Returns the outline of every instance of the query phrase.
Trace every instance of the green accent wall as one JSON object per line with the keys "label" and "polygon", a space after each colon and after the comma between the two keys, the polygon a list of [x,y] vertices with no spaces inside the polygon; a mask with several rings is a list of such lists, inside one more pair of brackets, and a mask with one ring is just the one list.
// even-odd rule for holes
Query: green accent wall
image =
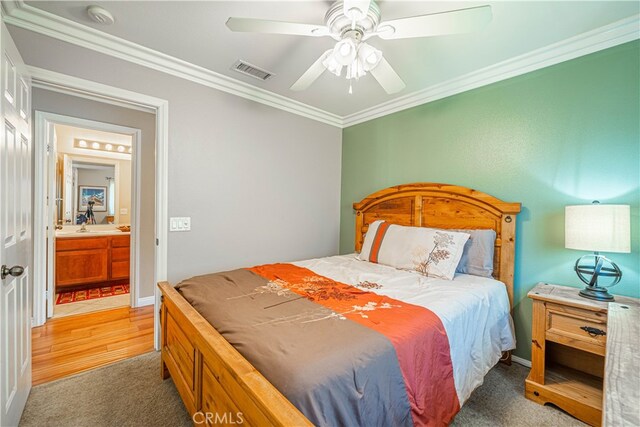
{"label": "green accent wall", "polygon": [[632,250],[630,254],[606,254],[619,265],[623,272],[623,279],[611,292],[640,298],[639,212],[640,191],[640,42],[634,41],[533,72],[346,128],[343,137],[340,253],[353,252],[355,217],[351,204],[378,190],[395,185],[414,182],[438,182],[470,187],[507,201],[522,203],[522,210],[517,219],[514,316],[518,343],[516,355],[530,360],[531,324],[531,304],[525,294],[538,282],[542,281],[579,287],[581,283],[573,271],[574,260],[587,252],[564,249],[564,206],[571,204],[586,204],[596,199],[603,203],[631,204]]}

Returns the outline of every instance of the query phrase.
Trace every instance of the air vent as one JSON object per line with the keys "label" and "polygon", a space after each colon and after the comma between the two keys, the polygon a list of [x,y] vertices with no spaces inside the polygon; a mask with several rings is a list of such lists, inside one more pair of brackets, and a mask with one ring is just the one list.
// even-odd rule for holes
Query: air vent
{"label": "air vent", "polygon": [[274,74],[265,70],[259,68],[242,60],[238,60],[232,67],[232,69],[243,74],[253,77],[262,81],[265,81],[272,77]]}

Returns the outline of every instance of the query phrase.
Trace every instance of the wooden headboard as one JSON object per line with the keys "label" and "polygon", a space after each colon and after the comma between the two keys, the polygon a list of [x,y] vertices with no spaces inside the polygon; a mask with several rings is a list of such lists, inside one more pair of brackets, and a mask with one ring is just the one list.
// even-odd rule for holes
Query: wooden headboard
{"label": "wooden headboard", "polygon": [[377,220],[383,220],[399,225],[454,229],[492,229],[496,231],[493,274],[496,279],[506,284],[511,306],[513,308],[513,278],[514,274],[516,217],[521,208],[520,203],[508,203],[484,193],[465,187],[435,183],[415,183],[391,187],[371,194],[353,206],[356,211],[356,225],[355,250],[360,252],[369,224]]}

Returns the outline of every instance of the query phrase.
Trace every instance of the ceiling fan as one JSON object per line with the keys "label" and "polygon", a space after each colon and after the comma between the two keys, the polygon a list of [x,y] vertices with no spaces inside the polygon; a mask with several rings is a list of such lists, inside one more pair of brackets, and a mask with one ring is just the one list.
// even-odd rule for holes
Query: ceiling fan
{"label": "ceiling fan", "polygon": [[[314,37],[331,37],[337,41],[334,47],[324,52],[290,88],[296,91],[306,90],[326,70],[340,77],[346,67],[345,76],[349,81],[356,80],[370,72],[388,94],[398,93],[406,85],[383,56],[381,51],[365,42],[375,36],[385,40],[435,36],[471,32],[484,28],[492,19],[491,7],[487,5],[426,15],[410,17],[381,22],[380,9],[374,0],[344,0],[335,2],[325,14],[325,25],[316,25],[248,18],[230,17],[225,24],[231,31],[309,36]],[[351,83],[348,92],[352,93]]]}

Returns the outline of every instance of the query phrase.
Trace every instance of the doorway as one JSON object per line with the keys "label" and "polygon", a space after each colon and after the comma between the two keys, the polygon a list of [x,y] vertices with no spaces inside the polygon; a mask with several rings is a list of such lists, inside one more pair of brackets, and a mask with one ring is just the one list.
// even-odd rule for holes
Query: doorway
{"label": "doorway", "polygon": [[52,219],[47,226],[54,226],[53,259],[47,259],[48,279],[53,278],[53,283],[47,282],[48,296],[47,307],[53,307],[47,317],[60,317],[128,306],[135,306],[136,285],[135,281],[136,261],[132,255],[135,251],[135,244],[131,244],[131,227],[137,204],[132,196],[139,191],[134,184],[133,144],[137,130],[132,134],[116,133],[65,125],[54,124],[53,147],[48,153],[54,166],[48,175],[47,188],[55,186],[55,194]]}
{"label": "doorway", "polygon": [[[68,116],[36,111],[36,146],[47,147],[42,153],[44,158],[38,159],[43,167],[41,174],[35,175],[47,197],[35,198],[35,210],[43,213],[35,216],[36,222],[41,221],[46,234],[44,241],[36,242],[36,260],[41,254],[46,262],[38,264],[34,274],[42,279],[36,282],[34,307],[45,309],[33,315],[43,319],[106,309],[124,305],[135,307],[139,288],[138,272],[140,263],[139,248],[139,217],[138,212],[140,188],[139,172],[140,162],[139,147],[142,132],[138,129]],[[39,282],[44,289],[39,293],[38,286]],[[38,243],[45,247],[38,251]]]}

